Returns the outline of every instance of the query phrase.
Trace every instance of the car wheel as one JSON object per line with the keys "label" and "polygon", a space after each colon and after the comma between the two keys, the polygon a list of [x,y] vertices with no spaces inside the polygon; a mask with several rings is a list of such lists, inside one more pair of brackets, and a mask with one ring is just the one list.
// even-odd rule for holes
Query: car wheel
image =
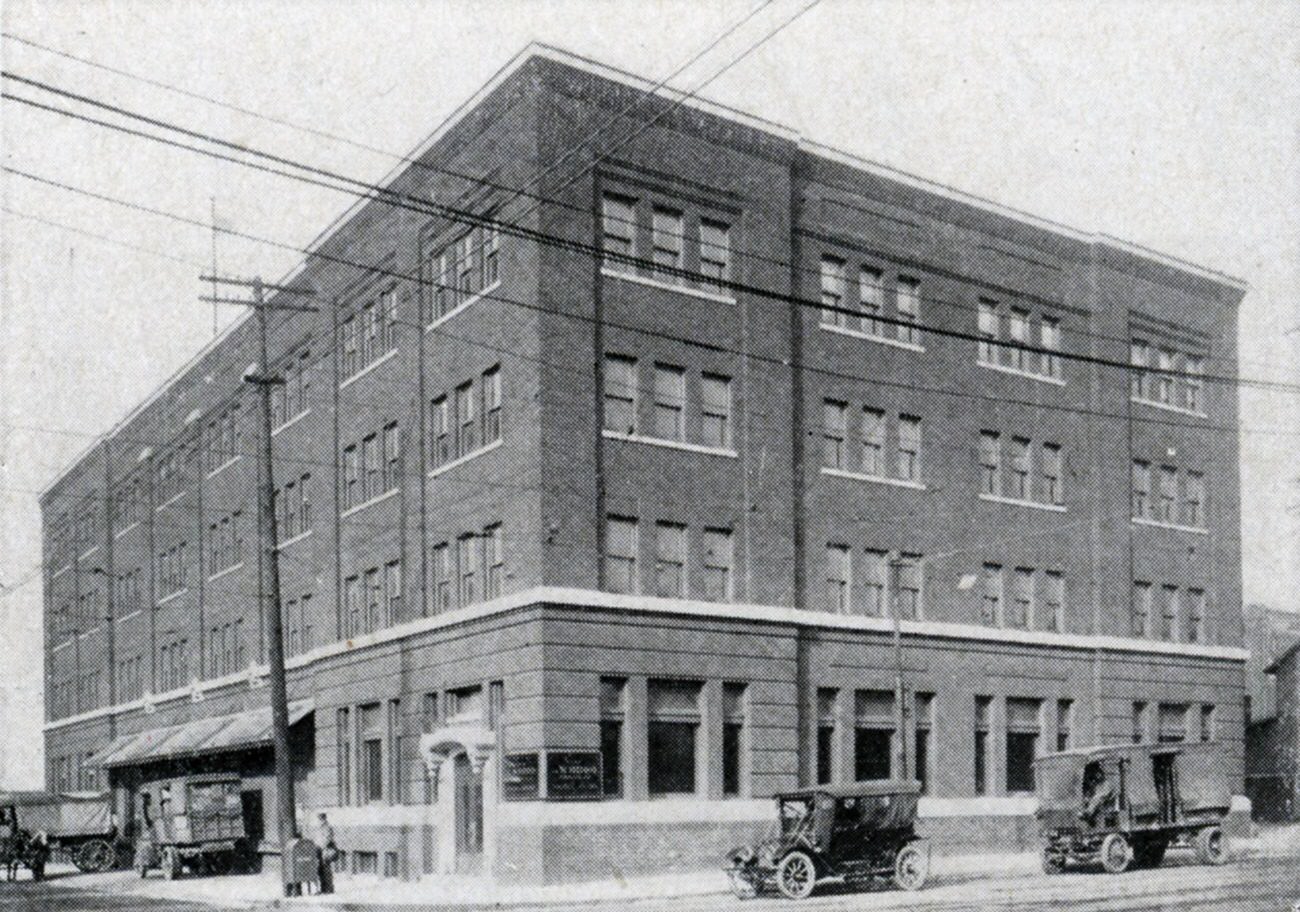
{"label": "car wheel", "polygon": [[791,899],[803,899],[810,895],[816,883],[816,872],[814,863],[810,856],[800,850],[786,855],[777,868],[777,886],[784,897]]}
{"label": "car wheel", "polygon": [[1225,863],[1228,859],[1228,847],[1227,838],[1220,827],[1216,825],[1198,831],[1194,839],[1194,847],[1197,859],[1203,864],[1218,865]]}
{"label": "car wheel", "polygon": [[106,841],[99,839],[91,839],[79,847],[74,857],[74,863],[82,872],[95,873],[107,872],[113,868],[115,860],[115,853],[113,847]]}
{"label": "car wheel", "polygon": [[1064,853],[1051,847],[1045,847],[1042,852],[1042,867],[1044,872],[1050,875],[1062,873],[1065,869],[1066,865],[1066,857]]}
{"label": "car wheel", "polygon": [[1128,869],[1133,859],[1132,849],[1128,841],[1122,834],[1113,833],[1105,836],[1100,849],[1100,860],[1103,867],[1108,873],[1116,874],[1121,873]]}
{"label": "car wheel", "polygon": [[894,879],[896,885],[902,889],[912,891],[920,889],[924,884],[928,874],[929,860],[927,855],[917,844],[909,844],[900,849],[896,857]]}

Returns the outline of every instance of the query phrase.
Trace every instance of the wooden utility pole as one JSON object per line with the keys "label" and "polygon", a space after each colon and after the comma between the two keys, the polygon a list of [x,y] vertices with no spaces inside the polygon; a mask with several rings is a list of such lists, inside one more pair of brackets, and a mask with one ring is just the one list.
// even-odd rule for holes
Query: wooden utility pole
{"label": "wooden utility pole", "polygon": [[[290,303],[268,304],[265,299],[266,289],[288,294],[311,294],[308,290],[267,284],[260,279],[224,278],[213,276],[200,276],[203,281],[250,288],[253,300],[212,296],[202,298],[215,304],[224,303],[254,307],[258,326],[259,354],[255,372],[251,372],[242,379],[258,387],[262,425],[258,496],[259,535],[264,557],[259,566],[258,596],[265,609],[273,751],[277,789],[277,807],[282,856],[287,843],[298,836],[289,741],[289,723],[278,556],[279,548],[274,509],[273,439],[272,434],[272,386],[284,383],[284,378],[272,375],[269,365],[269,311],[315,312],[318,308]],[[285,884],[286,896],[291,895],[290,886]]]}

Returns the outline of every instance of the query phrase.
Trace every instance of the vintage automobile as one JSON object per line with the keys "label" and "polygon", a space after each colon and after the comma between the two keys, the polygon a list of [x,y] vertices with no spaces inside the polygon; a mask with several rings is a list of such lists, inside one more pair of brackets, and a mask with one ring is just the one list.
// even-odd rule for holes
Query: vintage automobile
{"label": "vintage automobile", "polygon": [[11,864],[16,860],[30,867],[25,856],[35,835],[43,832],[46,836],[49,852],[70,861],[84,872],[100,872],[112,870],[118,859],[119,835],[112,816],[110,795],[97,792],[71,792],[65,793],[25,790],[0,792],[0,864]]}
{"label": "vintage automobile", "polygon": [[915,834],[919,783],[909,781],[887,780],[823,786],[776,795],[778,821],[765,840],[756,845],[741,847],[729,853],[728,873],[733,892],[740,898],[752,898],[761,892],[776,890],[790,900],[809,896],[820,881],[836,879],[852,886],[863,886],[879,878],[892,878],[896,885],[906,890],[919,890],[928,876],[930,857],[929,843]]}
{"label": "vintage automobile", "polygon": [[1223,864],[1228,858],[1228,844],[1222,825],[1230,807],[1231,793],[1226,753],[1218,742],[1117,745],[1085,748],[1046,755],[1036,760],[1037,815],[1043,842],[1043,868],[1049,873],[1061,872],[1069,864],[1099,864],[1108,872],[1119,873],[1133,866],[1150,867],[1159,865],[1170,845],[1191,845],[1202,864]]}
{"label": "vintage automobile", "polygon": [[217,873],[248,866],[255,856],[255,848],[245,829],[240,776],[233,774],[196,774],[155,781],[143,785],[139,791],[141,835],[136,848],[134,866],[142,878],[154,867],[160,867],[166,879],[175,879],[186,869],[196,873]]}

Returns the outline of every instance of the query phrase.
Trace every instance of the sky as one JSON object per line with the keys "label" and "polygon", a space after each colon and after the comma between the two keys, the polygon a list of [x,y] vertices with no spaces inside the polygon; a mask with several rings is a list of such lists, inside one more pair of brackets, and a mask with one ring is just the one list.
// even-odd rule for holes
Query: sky
{"label": "sky", "polygon": [[[1105,232],[1246,279],[1252,286],[1240,308],[1240,373],[1252,377],[1300,383],[1300,4],[1283,0],[887,2],[824,0],[719,75],[724,68],[810,1],[771,0],[729,38],[671,79],[669,84],[786,124],[814,140],[1085,230]],[[283,127],[3,38],[2,69],[374,182],[531,40],[544,41],[657,80],[669,76],[764,0],[514,0],[247,2],[131,0],[52,3],[6,0],[0,11],[5,33],[312,130]],[[214,317],[196,277],[213,259],[212,233],[6,175],[0,176],[0,776],[0,788],[41,783],[42,663],[39,491],[213,337]],[[349,204],[345,196],[5,103],[0,106],[0,145],[5,165],[204,221],[214,208],[225,225],[302,247]],[[1245,600],[1300,611],[1300,461],[1294,457],[1300,395],[1241,389]],[[290,252],[222,236],[215,252],[223,270],[279,277],[297,264]],[[214,316],[222,327],[239,314],[225,309]]]}

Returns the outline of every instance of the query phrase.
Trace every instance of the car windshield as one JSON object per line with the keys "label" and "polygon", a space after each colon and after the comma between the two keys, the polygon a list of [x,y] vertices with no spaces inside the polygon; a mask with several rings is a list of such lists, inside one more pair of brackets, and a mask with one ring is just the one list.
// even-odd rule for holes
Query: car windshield
{"label": "car windshield", "polygon": [[812,803],[810,799],[804,798],[783,800],[780,804],[780,824],[782,833],[788,835],[794,835],[808,831],[812,824]]}

